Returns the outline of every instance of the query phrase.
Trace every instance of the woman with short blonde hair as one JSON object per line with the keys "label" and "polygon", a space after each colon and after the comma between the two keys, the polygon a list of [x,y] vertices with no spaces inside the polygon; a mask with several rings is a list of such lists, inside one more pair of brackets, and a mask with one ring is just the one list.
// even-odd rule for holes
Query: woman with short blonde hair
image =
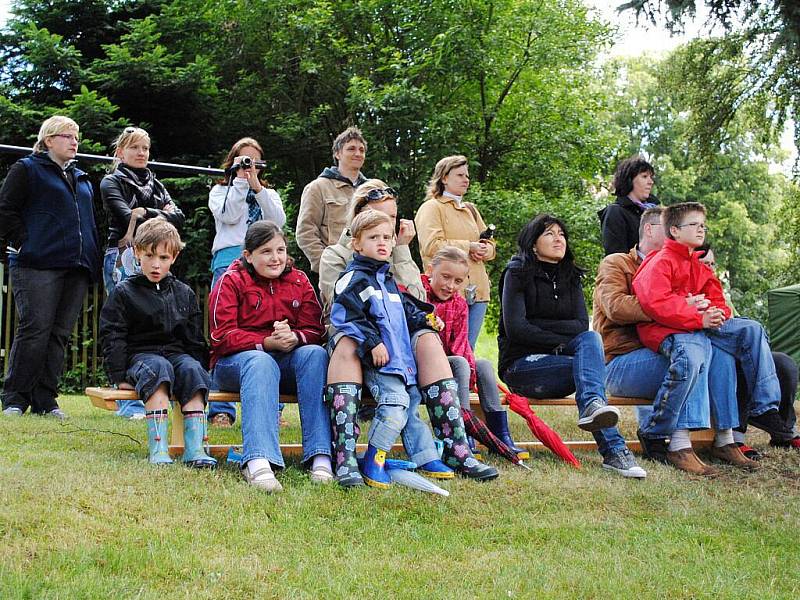
{"label": "woman with short blonde hair", "polygon": [[12,345],[2,399],[5,416],[21,416],[29,407],[31,412],[61,419],[67,418],[56,402],[58,382],[63,366],[65,346],[79,314],[86,291],[99,270],[100,263],[98,238],[94,216],[94,191],[88,175],[74,166],[79,143],[79,127],[75,121],[65,116],[57,115],[43,121],[32,153],[12,165],[0,191],[0,238],[7,243],[9,271],[19,322]]}

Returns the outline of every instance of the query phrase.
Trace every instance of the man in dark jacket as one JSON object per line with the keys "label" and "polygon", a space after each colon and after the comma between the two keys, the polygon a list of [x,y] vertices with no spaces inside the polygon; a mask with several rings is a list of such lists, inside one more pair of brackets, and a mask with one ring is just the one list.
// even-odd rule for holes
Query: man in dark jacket
{"label": "man in dark jacket", "polygon": [[217,461],[205,454],[203,444],[206,436],[205,409],[211,382],[206,366],[208,361],[207,346],[203,335],[202,314],[193,291],[168,272],[183,245],[176,228],[161,217],[144,222],[138,230],[134,239],[134,249],[143,272],[117,284],[101,311],[100,332],[105,364],[110,380],[122,389],[135,389],[145,404],[150,462],[156,464],[170,463],[167,440],[167,405],[173,395],[180,404],[184,419],[185,448],[183,461],[193,467],[214,467]]}

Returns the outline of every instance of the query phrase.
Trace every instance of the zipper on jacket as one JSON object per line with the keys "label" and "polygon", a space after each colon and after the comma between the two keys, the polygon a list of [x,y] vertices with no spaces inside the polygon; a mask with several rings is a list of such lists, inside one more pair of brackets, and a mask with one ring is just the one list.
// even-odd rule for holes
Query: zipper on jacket
{"label": "zipper on jacket", "polygon": [[67,173],[64,169],[61,169],[62,178],[64,179],[72,193],[75,205],[76,214],[79,227],[78,231],[79,237],[79,248],[78,261],[81,263],[83,246],[82,241],[82,225],[78,201],[77,188],[78,182],[76,176],[74,179],[74,185],[70,185],[69,179]]}

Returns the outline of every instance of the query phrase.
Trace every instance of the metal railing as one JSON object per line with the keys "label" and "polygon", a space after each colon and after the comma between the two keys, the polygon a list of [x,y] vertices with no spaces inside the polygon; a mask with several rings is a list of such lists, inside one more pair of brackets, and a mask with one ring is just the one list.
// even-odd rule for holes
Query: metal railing
{"label": "metal railing", "polygon": [[[147,168],[160,173],[169,173],[177,175],[199,175],[220,176],[224,176],[224,171],[216,168],[204,167],[154,161],[150,161]],[[17,156],[25,156],[32,153],[32,149],[28,147],[0,144],[0,154],[7,154]],[[88,163],[113,163],[114,157],[107,156],[78,153],[75,159]]]}

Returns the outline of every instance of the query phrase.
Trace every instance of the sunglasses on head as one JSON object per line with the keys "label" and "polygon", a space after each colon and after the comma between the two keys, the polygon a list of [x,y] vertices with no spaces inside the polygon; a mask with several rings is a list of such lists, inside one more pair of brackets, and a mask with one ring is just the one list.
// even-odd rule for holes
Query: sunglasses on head
{"label": "sunglasses on head", "polygon": [[388,197],[398,198],[397,192],[394,188],[388,187],[381,189],[373,189],[366,193],[366,197],[368,201],[377,201],[383,198]]}

